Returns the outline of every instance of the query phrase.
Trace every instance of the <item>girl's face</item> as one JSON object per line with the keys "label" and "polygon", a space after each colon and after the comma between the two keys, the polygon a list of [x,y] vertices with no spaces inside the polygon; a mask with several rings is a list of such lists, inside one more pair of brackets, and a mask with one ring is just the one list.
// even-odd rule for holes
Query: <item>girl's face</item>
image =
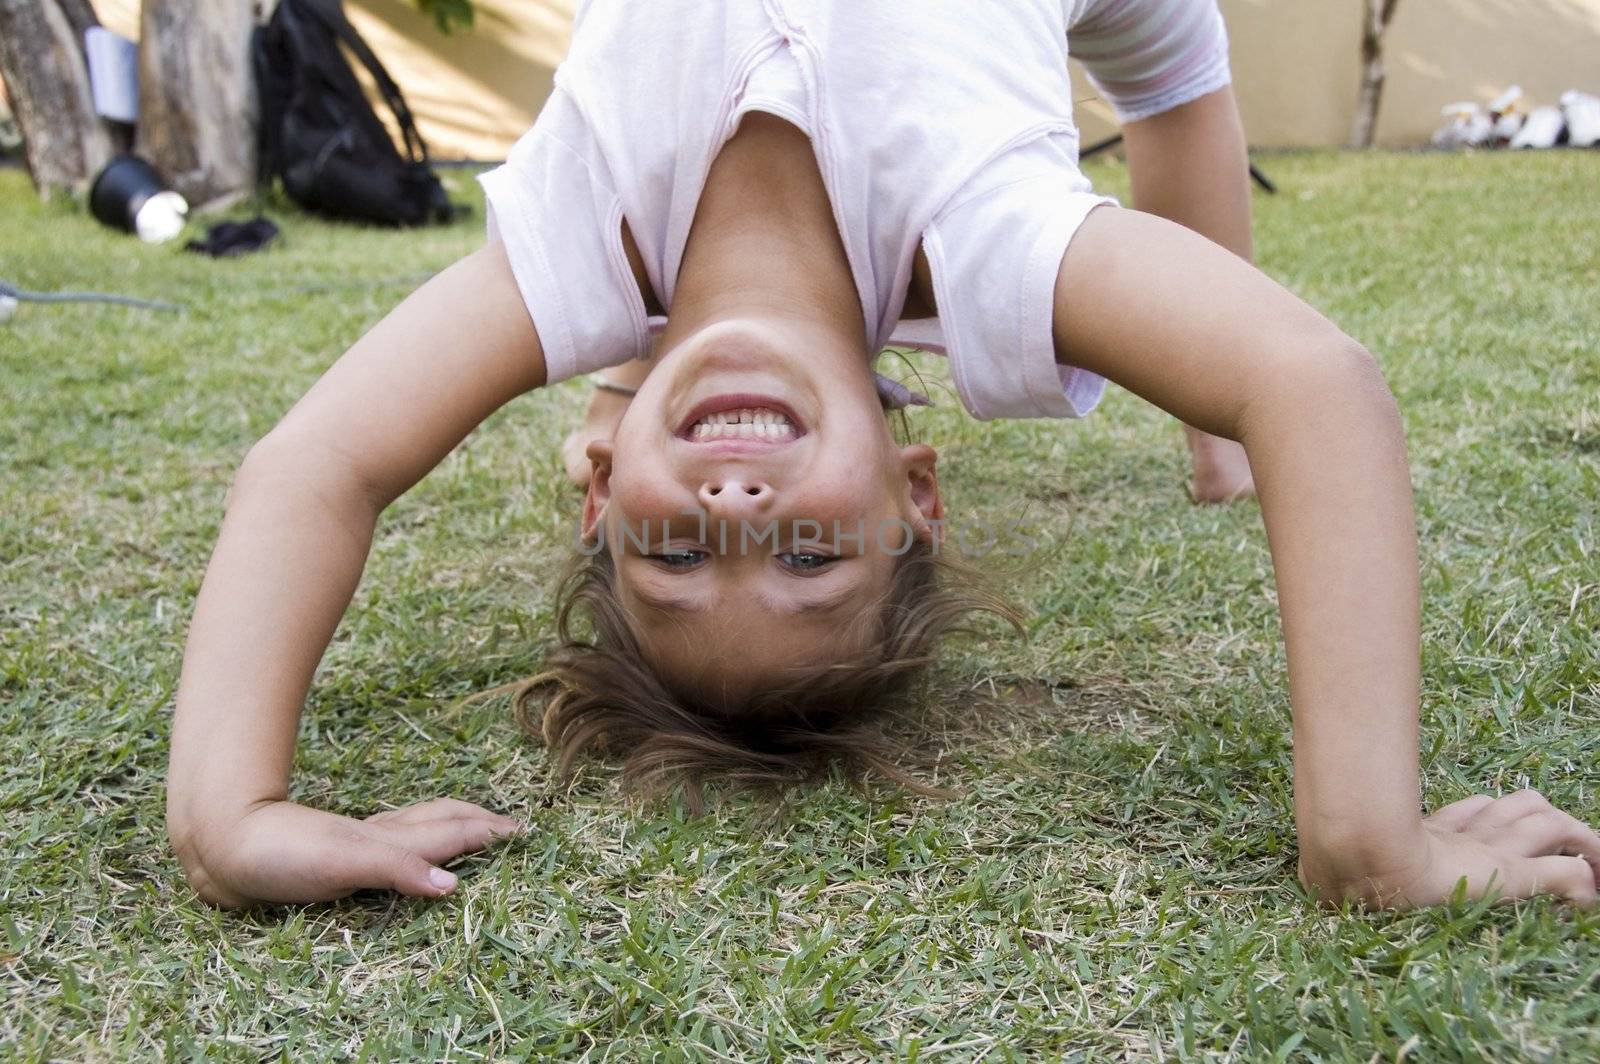
{"label": "girl's face", "polygon": [[936,456],[927,445],[897,446],[890,435],[865,357],[829,350],[809,359],[793,352],[818,351],[826,336],[799,319],[724,320],[689,336],[660,359],[621,420],[613,440],[590,445],[594,469],[584,511],[584,537],[605,536],[615,559],[618,593],[656,669],[714,701],[733,702],[774,680],[786,668],[834,661],[861,646],[896,565],[914,537],[932,542],[943,516],[934,471]]}

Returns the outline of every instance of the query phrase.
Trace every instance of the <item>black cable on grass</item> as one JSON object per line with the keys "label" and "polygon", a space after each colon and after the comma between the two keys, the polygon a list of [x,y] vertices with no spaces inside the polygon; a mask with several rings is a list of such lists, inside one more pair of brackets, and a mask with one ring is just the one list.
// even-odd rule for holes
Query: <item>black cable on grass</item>
{"label": "black cable on grass", "polygon": [[8,297],[21,302],[32,302],[48,304],[77,302],[88,303],[101,303],[162,311],[183,312],[188,309],[185,305],[112,294],[89,292],[67,292],[43,293],[23,290],[0,280],[0,298]]}

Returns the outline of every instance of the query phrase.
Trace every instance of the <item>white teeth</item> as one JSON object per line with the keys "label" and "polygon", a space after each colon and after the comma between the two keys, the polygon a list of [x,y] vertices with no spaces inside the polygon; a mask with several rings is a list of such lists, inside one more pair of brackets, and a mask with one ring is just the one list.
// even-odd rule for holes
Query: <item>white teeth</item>
{"label": "white teeth", "polygon": [[795,436],[794,426],[785,415],[776,411],[757,408],[747,408],[713,413],[699,420],[690,431],[691,439],[704,440],[717,438],[787,440]]}

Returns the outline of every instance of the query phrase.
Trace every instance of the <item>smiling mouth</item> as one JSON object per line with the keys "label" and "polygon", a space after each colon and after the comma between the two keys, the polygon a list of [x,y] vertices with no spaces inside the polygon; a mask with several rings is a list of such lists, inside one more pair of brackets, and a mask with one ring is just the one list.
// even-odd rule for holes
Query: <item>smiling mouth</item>
{"label": "smiling mouth", "polygon": [[755,443],[780,444],[792,442],[805,434],[805,428],[787,405],[770,397],[740,394],[713,397],[697,405],[690,413],[678,432],[679,437],[692,443],[714,443],[732,441],[746,441]]}

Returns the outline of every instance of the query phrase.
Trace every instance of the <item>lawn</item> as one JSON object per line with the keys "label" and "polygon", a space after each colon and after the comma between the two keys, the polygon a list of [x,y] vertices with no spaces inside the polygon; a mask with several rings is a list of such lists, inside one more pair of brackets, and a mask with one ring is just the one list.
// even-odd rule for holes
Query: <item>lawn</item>
{"label": "lawn", "polygon": [[[166,740],[186,623],[237,461],[347,345],[424,277],[481,243],[480,219],[417,234],[328,226],[286,214],[279,248],[225,263],[138,244],[61,205],[40,206],[15,170],[0,172],[0,278],[31,289],[90,288],[187,303],[187,313],[25,304],[0,335],[0,1055],[28,1060],[214,1056],[221,1059],[762,1058],[1594,1059],[1600,1056],[1600,919],[1542,901],[1378,916],[1315,910],[1296,887],[1285,679],[1268,555],[1255,505],[1198,509],[1184,495],[1185,456],[1174,424],[1123,392],[1082,424],[966,421],[937,359],[917,359],[939,400],[911,429],[939,447],[951,509],[998,519],[1024,512],[1051,540],[1005,579],[1032,618],[1027,642],[993,636],[951,644],[937,678],[946,802],[834,783],[774,808],[740,797],[697,819],[673,803],[632,803],[601,762],[564,787],[500,701],[461,705],[459,697],[536,671],[550,636],[552,586],[570,548],[576,497],[562,482],[557,447],[585,395],[575,384],[511,403],[383,520],[363,586],[326,659],[304,715],[293,797],[355,815],[451,794],[527,819],[528,834],[461,863],[458,893],[435,903],[375,894],[307,908],[221,913],[196,901],[167,847],[162,825]],[[1600,303],[1600,154],[1262,157],[1283,193],[1256,197],[1261,262],[1378,353],[1405,414],[1421,524],[1425,604],[1423,754],[1429,804],[1532,785],[1592,823],[1600,820]],[[1106,189],[1126,190],[1118,163],[1091,170]],[[458,196],[478,201],[467,175],[452,174]]]}

